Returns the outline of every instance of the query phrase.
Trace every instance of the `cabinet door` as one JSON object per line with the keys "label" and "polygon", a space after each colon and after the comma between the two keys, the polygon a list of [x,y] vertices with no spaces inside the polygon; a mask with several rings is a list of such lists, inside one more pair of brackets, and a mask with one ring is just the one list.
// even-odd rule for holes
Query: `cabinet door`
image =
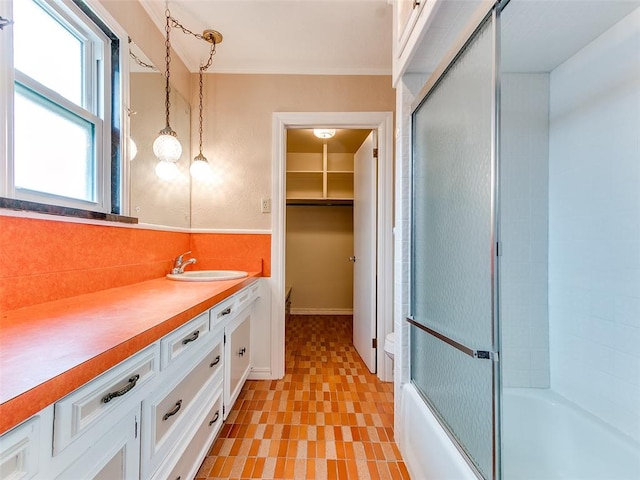
{"label": "cabinet door", "polygon": [[89,479],[96,480],[131,480],[139,478],[139,460],[140,444],[138,435],[140,412],[139,405],[111,428],[74,463],[61,474],[55,477],[59,480]]}
{"label": "cabinet door", "polygon": [[249,305],[228,325],[225,331],[226,335],[225,355],[226,359],[225,372],[225,420],[229,413],[242,388],[251,370],[251,359],[250,344],[251,314],[253,306]]}
{"label": "cabinet door", "polygon": [[432,0],[396,0],[395,4],[396,40],[396,56],[400,56],[402,53],[422,8],[427,1],[434,1]]}

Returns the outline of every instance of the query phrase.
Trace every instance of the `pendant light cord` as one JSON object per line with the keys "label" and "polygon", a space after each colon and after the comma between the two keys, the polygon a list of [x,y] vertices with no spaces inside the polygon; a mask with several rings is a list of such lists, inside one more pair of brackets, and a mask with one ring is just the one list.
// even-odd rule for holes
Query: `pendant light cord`
{"label": "pendant light cord", "polygon": [[203,142],[203,71],[204,71],[203,67],[200,67],[199,72],[199,155],[203,156],[202,150]]}
{"label": "pendant light cord", "polygon": [[165,77],[165,105],[166,127],[170,131],[170,93],[171,89],[170,84],[170,65],[171,59],[170,30],[171,28],[170,21],[172,17],[168,8],[165,11],[166,21],[165,30],[166,34],[165,47],[166,52],[165,60],[166,64]]}

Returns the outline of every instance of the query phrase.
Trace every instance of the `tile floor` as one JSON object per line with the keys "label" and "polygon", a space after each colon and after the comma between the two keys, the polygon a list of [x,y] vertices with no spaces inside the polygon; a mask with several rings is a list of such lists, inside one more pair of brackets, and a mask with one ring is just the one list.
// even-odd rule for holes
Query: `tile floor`
{"label": "tile floor", "polygon": [[239,397],[220,434],[196,476],[197,480],[228,479],[339,479],[343,480],[410,479],[393,439],[393,387],[391,383],[382,383],[368,371],[352,345],[352,318],[348,316],[291,316],[286,326],[286,376],[278,381],[248,381]]}

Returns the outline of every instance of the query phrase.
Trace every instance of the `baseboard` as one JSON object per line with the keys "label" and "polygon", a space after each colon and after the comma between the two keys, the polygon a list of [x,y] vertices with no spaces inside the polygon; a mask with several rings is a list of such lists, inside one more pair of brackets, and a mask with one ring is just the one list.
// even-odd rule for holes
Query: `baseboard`
{"label": "baseboard", "polygon": [[353,315],[353,309],[330,309],[308,308],[291,308],[291,314],[294,315]]}
{"label": "baseboard", "polygon": [[270,368],[266,367],[261,368],[253,368],[249,374],[248,379],[251,380],[271,380],[275,379]]}

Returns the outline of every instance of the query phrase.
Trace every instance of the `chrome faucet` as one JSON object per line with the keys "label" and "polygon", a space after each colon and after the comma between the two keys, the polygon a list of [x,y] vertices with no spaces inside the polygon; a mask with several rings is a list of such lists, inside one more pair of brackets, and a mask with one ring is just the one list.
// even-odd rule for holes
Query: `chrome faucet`
{"label": "chrome faucet", "polygon": [[195,264],[197,259],[191,258],[183,262],[183,256],[191,254],[191,250],[180,255],[175,259],[174,266],[171,272],[173,274],[180,274],[184,273],[185,267],[191,264]]}

